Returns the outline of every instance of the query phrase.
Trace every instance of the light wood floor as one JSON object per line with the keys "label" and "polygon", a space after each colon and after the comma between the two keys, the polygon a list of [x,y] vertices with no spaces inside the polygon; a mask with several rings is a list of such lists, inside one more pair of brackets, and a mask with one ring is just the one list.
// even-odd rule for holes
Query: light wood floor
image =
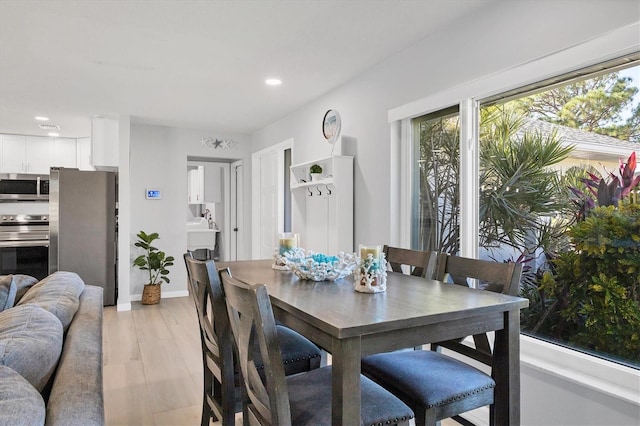
{"label": "light wood floor", "polygon": [[[202,385],[202,366],[199,331],[195,309],[189,297],[162,299],[158,305],[142,305],[138,302],[133,302],[131,311],[116,312],[115,307],[106,307],[104,311],[103,337],[104,389],[105,416],[107,425],[200,425]],[[457,425],[454,421],[444,420],[442,426]],[[236,425],[241,425],[241,414],[236,415]]]}

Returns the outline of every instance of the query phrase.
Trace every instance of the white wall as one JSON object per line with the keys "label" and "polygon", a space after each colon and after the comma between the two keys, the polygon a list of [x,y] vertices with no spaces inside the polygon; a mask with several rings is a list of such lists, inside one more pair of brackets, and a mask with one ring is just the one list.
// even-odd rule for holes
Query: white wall
{"label": "white wall", "polygon": [[[252,135],[253,152],[290,138],[295,140],[291,159],[294,164],[327,156],[329,151],[323,142],[320,124],[325,111],[332,108],[341,112],[343,134],[354,140],[350,150],[355,157],[355,225],[355,244],[365,241],[382,243],[397,240],[396,231],[392,232],[400,208],[395,197],[391,197],[392,161],[397,157],[390,147],[392,130],[388,120],[388,111],[478,79],[536,61],[620,29],[640,22],[640,3],[636,0],[584,1],[562,0],[521,0],[502,2],[450,27],[446,33],[440,32],[379,64],[348,83]],[[561,372],[545,372],[524,362],[521,373],[522,425],[570,425],[638,424],[640,420],[640,406],[593,386],[585,385],[580,378],[568,378]],[[537,80],[568,71],[562,63],[555,69],[546,69],[547,74],[529,76]],[[592,64],[574,60],[570,66],[575,68]],[[376,215],[366,214],[374,210]]]}
{"label": "white wall", "polygon": [[[398,212],[399,206],[390,204],[390,129],[387,116],[390,109],[479,77],[518,65],[563,49],[639,20],[640,6],[636,0],[584,1],[562,0],[521,0],[502,2],[450,27],[446,33],[439,32],[360,75],[354,80],[252,135],[252,148],[254,152],[293,137],[292,163],[296,164],[329,155],[330,148],[321,135],[321,122],[326,109],[338,109],[342,119],[342,134],[352,138],[349,154],[355,155],[354,172],[355,176],[354,189],[355,244],[364,241],[384,243],[392,238],[390,234],[391,212]],[[368,211],[376,211],[377,215],[368,215]]]}
{"label": "white wall", "polygon": [[[169,276],[171,283],[162,286],[163,297],[187,295],[186,271],[182,257],[187,245],[185,212],[187,201],[187,157],[209,158],[234,160],[241,159],[248,161],[250,149],[248,135],[238,135],[218,134],[206,131],[147,125],[132,123],[130,135],[130,201],[131,219],[129,236],[131,249],[129,265],[140,252],[133,244],[136,240],[135,235],[141,230],[148,232],[158,232],[160,236],[156,246],[177,259]],[[130,268],[130,290],[131,300],[139,300],[145,280],[144,274],[138,268]],[[203,136],[223,137],[236,142],[231,149],[214,149],[202,146],[200,141]],[[145,188],[160,188],[164,197],[160,200],[145,200]],[[246,220],[244,228],[249,229],[250,221]],[[249,205],[249,195],[245,195],[245,203]]]}

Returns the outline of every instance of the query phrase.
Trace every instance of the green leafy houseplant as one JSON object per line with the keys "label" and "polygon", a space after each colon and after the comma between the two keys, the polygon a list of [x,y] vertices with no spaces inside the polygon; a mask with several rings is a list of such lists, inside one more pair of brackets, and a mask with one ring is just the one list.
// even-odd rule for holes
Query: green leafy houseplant
{"label": "green leafy houseplant", "polygon": [[317,164],[313,164],[310,168],[310,173],[322,173],[323,170],[321,166]]}
{"label": "green leafy houseplant", "polygon": [[137,234],[138,240],[134,245],[145,250],[145,254],[140,255],[134,260],[133,265],[137,266],[142,270],[148,271],[149,275],[149,285],[160,285],[161,281],[170,282],[168,275],[170,271],[166,268],[173,265],[174,260],[174,256],[169,256],[152,245],[153,240],[159,239],[158,233],[146,234],[143,230]]}

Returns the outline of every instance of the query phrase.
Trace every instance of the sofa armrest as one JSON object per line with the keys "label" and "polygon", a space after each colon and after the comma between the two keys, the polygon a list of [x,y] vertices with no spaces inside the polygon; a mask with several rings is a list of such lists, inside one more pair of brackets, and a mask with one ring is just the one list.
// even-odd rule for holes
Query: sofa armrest
{"label": "sofa armrest", "polygon": [[84,290],[80,297],[80,305],[69,327],[47,405],[46,425],[104,425],[103,376],[102,351],[103,291],[101,287],[86,285]]}

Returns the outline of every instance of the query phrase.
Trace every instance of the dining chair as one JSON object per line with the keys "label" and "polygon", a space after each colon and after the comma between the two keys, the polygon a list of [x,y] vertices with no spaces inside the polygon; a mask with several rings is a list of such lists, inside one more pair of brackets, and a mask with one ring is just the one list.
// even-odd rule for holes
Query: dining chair
{"label": "dining chair", "polygon": [[[231,327],[235,340],[237,353],[244,383],[243,392],[243,425],[253,424],[268,425],[331,425],[332,371],[330,366],[292,376],[285,377],[280,352],[277,345],[275,320],[266,286],[262,284],[250,285],[233,277],[223,270],[220,274],[226,296],[227,307]],[[365,377],[361,375],[361,425],[408,425],[414,413],[408,406],[383,388]],[[255,346],[259,347],[264,365],[266,381],[260,377],[252,350]]]}
{"label": "dining chair", "polygon": [[[474,346],[463,344],[463,339],[431,344],[431,350],[424,350],[386,353],[369,356],[362,359],[362,373],[369,377],[396,395],[414,410],[416,417],[416,426],[437,424],[440,420],[451,417],[463,424],[471,424],[468,420],[458,416],[464,412],[484,406],[489,404],[491,420],[494,415],[494,393],[495,383],[493,370],[488,374],[460,360],[441,353],[439,349],[443,347],[492,367],[492,352],[486,332],[473,336]],[[522,263],[499,263],[447,255],[445,270],[454,281],[454,285],[467,285],[467,278],[480,279],[482,289],[513,295],[517,294],[522,271]]]}
{"label": "dining chair", "polygon": [[385,258],[394,272],[404,273],[403,266],[408,266],[410,275],[433,279],[443,279],[440,277],[444,276],[444,265],[438,265],[439,253],[434,251],[424,251],[401,248],[384,245],[383,250]]}
{"label": "dining chair", "polygon": [[[200,331],[203,366],[203,396],[201,426],[209,425],[211,417],[215,421],[219,419],[224,426],[235,424],[235,413],[242,410],[240,391],[242,384],[234,354],[232,333],[229,324],[224,294],[217,268],[213,260],[195,260],[190,253],[185,253],[184,258],[187,269],[190,292],[196,307]],[[321,352],[311,341],[285,326],[279,325],[275,328],[277,332],[277,344],[281,351],[285,375],[296,374],[320,368]],[[259,370],[264,375],[258,348],[253,348]]]}

